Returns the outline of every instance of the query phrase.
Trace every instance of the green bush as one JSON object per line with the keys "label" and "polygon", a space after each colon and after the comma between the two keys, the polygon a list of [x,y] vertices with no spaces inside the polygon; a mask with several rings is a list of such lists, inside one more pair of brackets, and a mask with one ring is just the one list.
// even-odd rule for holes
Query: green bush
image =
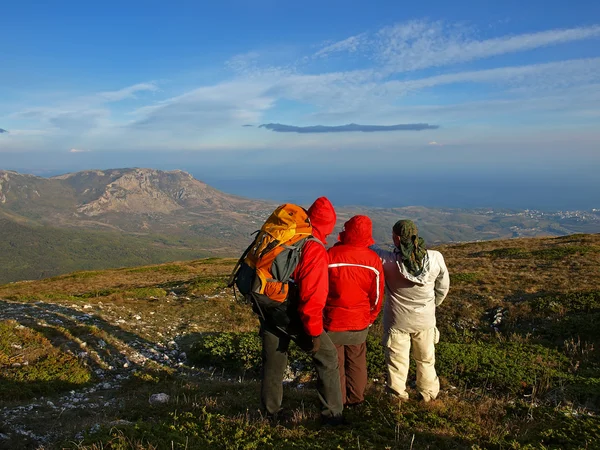
{"label": "green bush", "polygon": [[516,258],[520,259],[522,258],[526,258],[530,255],[525,249],[519,248],[500,248],[496,249],[486,252],[482,252],[487,256],[494,258]]}
{"label": "green bush", "polygon": [[[212,366],[237,373],[248,372],[259,373],[261,362],[261,352],[262,346],[260,337],[254,332],[246,333],[227,332],[223,333],[205,333],[192,345],[187,358],[194,364],[204,366]],[[373,377],[379,377],[385,373],[385,364],[383,347],[379,336],[369,335],[367,339],[367,364],[369,375]],[[289,349],[289,361],[293,368],[301,372],[312,371],[311,356],[291,342]]]}
{"label": "green bush", "polygon": [[584,255],[589,252],[595,250],[589,246],[554,246],[554,247],[538,250],[532,251],[531,254],[534,258],[538,259],[547,260],[560,260],[569,256],[572,256],[577,254]]}
{"label": "green bush", "polygon": [[517,343],[494,344],[490,343],[473,343],[469,344],[440,342],[437,346],[436,357],[436,366],[440,374],[459,384],[471,387],[486,387],[517,394],[527,390],[536,389],[537,393],[542,393],[568,378],[567,368],[569,367],[569,361],[567,357],[557,351],[538,345],[529,345]]}
{"label": "green bush", "polygon": [[477,281],[483,276],[479,273],[475,272],[467,272],[463,273],[454,273],[450,274],[451,284],[466,283],[472,283]]}
{"label": "green bush", "polygon": [[573,311],[590,312],[596,309],[600,309],[600,290],[595,291],[575,292],[564,294],[548,296],[537,298],[532,301],[532,307],[537,311],[542,311],[545,313],[559,313]]}

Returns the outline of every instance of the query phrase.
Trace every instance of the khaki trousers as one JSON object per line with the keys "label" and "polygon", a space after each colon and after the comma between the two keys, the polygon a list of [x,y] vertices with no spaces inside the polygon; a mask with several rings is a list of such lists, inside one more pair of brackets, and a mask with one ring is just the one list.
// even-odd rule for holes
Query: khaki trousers
{"label": "khaki trousers", "polygon": [[412,344],[412,353],[416,363],[416,377],[417,389],[425,401],[434,400],[439,392],[439,381],[435,369],[435,345],[439,340],[439,333],[436,327],[415,333],[408,333],[392,328],[384,337],[384,344],[388,375],[387,385],[389,390],[402,399],[409,399],[406,390],[406,385],[409,368],[410,349]]}

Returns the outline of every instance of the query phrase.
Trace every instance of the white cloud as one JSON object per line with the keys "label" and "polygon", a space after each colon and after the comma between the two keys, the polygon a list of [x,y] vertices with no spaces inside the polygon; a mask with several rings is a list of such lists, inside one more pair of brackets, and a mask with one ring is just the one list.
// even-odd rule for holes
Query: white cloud
{"label": "white cloud", "polygon": [[69,153],[85,153],[91,151],[89,150],[88,150],[72,148],[72,149],[69,150]]}
{"label": "white cloud", "polygon": [[438,67],[496,56],[509,53],[521,52],[548,46],[600,37],[600,25],[552,30],[486,39],[473,38],[474,31],[455,24],[448,24],[441,21],[433,22],[422,20],[414,20],[383,28],[376,33],[356,35],[329,45],[316,52],[315,56],[327,56],[333,53],[362,51],[372,54],[374,59],[380,63],[387,74],[419,70],[431,67]]}
{"label": "white cloud", "polygon": [[115,102],[123,100],[129,98],[135,98],[135,93],[140,92],[147,91],[154,92],[158,91],[158,87],[155,83],[151,82],[149,83],[141,83],[126,87],[122,89],[115,91],[108,91],[99,93],[98,96],[99,98],[109,102]]}
{"label": "white cloud", "polygon": [[199,88],[176,97],[171,98],[153,105],[138,109],[134,113],[138,118],[130,125],[135,128],[158,129],[189,133],[195,131],[206,131],[231,125],[240,126],[247,123],[259,122],[262,112],[273,106],[275,99],[267,94],[268,85],[256,82],[243,82],[231,82]]}
{"label": "white cloud", "polygon": [[[107,147],[116,146],[199,148],[214,145],[244,147],[249,136],[261,145],[279,145],[283,138],[241,128],[244,124],[284,121],[276,116],[282,113],[292,118],[286,122],[300,125],[336,125],[353,122],[384,125],[419,122],[440,124],[445,134],[445,123],[456,123],[459,117],[480,120],[484,117],[528,110],[531,116],[579,112],[581,117],[596,117],[599,109],[593,101],[600,97],[600,58],[579,59],[515,66],[476,65],[489,68],[477,70],[460,70],[458,64],[504,54],[528,51],[546,46],[600,37],[600,25],[481,39],[476,32],[463,26],[421,20],[407,22],[384,28],[376,32],[359,34],[325,46],[309,57],[292,60],[279,66],[262,64],[268,53],[254,51],[232,57],[225,65],[233,71],[233,79],[174,93],[167,99],[162,91],[160,99],[128,112],[111,104],[144,92],[158,92],[158,85],[152,82],[140,83],[117,90],[92,93],[51,105],[31,107],[5,117],[15,122],[6,124],[10,130],[23,130],[22,134],[12,132],[12,140],[26,136],[27,128],[44,132],[57,139],[45,145],[63,149],[73,141],[84,147],[98,148],[98,142]],[[440,92],[432,88],[460,83],[485,85],[477,101],[469,100],[469,88],[465,88],[462,103],[448,104],[442,99],[436,104],[435,96]],[[326,57],[335,55],[341,58],[348,54],[354,55],[347,63],[355,62],[361,56],[361,69],[332,71],[322,70],[331,66]],[[295,136],[297,145],[316,146],[327,141],[325,137],[313,138]],[[436,67],[434,75],[423,76],[418,70]],[[426,105],[416,94],[426,90],[429,97]],[[290,101],[303,105],[301,111],[289,105]],[[437,137],[450,145],[446,135]],[[370,142],[385,138],[369,136]],[[441,145],[434,140],[430,145]]]}
{"label": "white cloud", "polygon": [[332,54],[337,53],[342,53],[344,52],[353,53],[364,47],[367,42],[367,33],[363,33],[358,35],[349,37],[343,40],[327,45],[315,53],[315,57],[326,57]]}
{"label": "white cloud", "polygon": [[511,66],[485,70],[461,72],[441,75],[406,81],[392,81],[382,84],[383,88],[387,90],[389,94],[400,95],[410,92],[436,86],[468,82],[473,83],[497,83],[505,85],[511,85],[533,87],[537,89],[552,88],[569,85],[578,85],[585,83],[600,82],[600,58],[590,58],[520,66]]}

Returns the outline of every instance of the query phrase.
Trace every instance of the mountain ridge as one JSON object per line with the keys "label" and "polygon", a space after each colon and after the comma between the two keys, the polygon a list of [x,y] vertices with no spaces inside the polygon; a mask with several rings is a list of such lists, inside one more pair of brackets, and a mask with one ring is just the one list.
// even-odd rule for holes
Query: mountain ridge
{"label": "mountain ridge", "polygon": [[[73,172],[47,178],[0,169],[0,227],[2,234],[0,245],[1,282],[57,275],[66,271],[101,269],[137,264],[166,262],[175,259],[188,259],[194,255],[215,256],[236,256],[249,244],[252,233],[259,228],[278,203],[241,197],[220,191],[181,170],[165,171],[141,167]],[[600,212],[551,215],[530,211],[439,209],[416,206],[396,208],[337,207],[338,223],[329,240],[331,244],[346,220],[356,214],[366,214],[373,220],[373,233],[376,241],[383,244],[390,243],[390,228],[399,218],[409,218],[415,221],[427,243],[433,245],[450,242],[460,242],[534,236],[557,236],[574,233],[595,233],[600,231]],[[121,246],[122,254],[113,250]]]}

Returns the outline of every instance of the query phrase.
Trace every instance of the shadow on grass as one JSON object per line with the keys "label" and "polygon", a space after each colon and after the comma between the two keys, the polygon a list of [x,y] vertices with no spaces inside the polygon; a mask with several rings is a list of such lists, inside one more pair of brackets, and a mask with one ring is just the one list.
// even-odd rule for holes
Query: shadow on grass
{"label": "shadow on grass", "polygon": [[[16,344],[2,352],[6,361],[0,373],[0,398],[7,400],[30,398],[39,395],[47,395],[83,386],[95,380],[98,373],[109,371],[115,376],[120,373],[137,371],[140,375],[150,371],[147,366],[148,359],[154,360],[160,366],[169,366],[164,363],[163,349],[156,344],[114,325],[96,316],[63,306],[47,303],[32,304],[0,301],[0,321],[12,320],[17,323],[13,333],[29,330],[33,332],[22,338],[22,344]],[[10,353],[17,355],[22,362],[11,362]],[[46,343],[34,335],[36,334],[46,339]]]}

